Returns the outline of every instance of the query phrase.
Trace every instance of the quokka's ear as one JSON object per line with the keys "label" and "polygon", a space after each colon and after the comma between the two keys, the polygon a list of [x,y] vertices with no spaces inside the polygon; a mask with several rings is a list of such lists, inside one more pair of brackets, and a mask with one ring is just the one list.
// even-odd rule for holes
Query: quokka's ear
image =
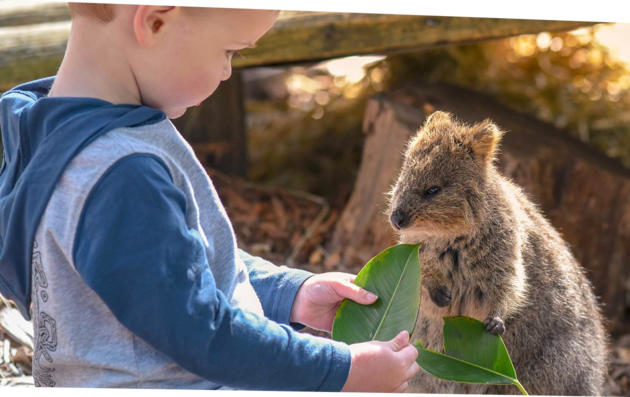
{"label": "quokka's ear", "polygon": [[446,112],[442,111],[436,111],[429,115],[424,123],[425,127],[426,127],[452,121],[452,117],[451,113]]}
{"label": "quokka's ear", "polygon": [[489,163],[493,160],[499,142],[504,133],[493,123],[489,120],[486,120],[472,127],[471,132],[470,143],[473,154],[478,158]]}
{"label": "quokka's ear", "polygon": [[440,131],[440,126],[452,122],[451,114],[443,111],[435,111],[425,119],[424,125],[417,130],[416,134],[409,142],[408,147],[408,151],[412,150],[419,145],[425,142],[435,135],[437,131]]}

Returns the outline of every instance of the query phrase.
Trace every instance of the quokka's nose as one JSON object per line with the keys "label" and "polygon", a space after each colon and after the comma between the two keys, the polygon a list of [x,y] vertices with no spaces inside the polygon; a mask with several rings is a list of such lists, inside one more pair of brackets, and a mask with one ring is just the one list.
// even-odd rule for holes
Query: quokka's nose
{"label": "quokka's nose", "polygon": [[408,225],[409,221],[409,219],[407,215],[402,211],[400,209],[395,209],[390,217],[390,220],[392,224],[395,228],[399,230],[403,228]]}

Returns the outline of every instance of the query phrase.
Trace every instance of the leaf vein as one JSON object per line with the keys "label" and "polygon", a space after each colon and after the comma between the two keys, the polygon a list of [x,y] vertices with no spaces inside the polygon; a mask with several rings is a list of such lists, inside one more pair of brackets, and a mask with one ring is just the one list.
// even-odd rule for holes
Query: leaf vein
{"label": "leaf vein", "polygon": [[375,340],[376,338],[390,311],[395,297],[399,291],[399,287],[403,278],[406,273],[408,269],[409,264],[413,255],[413,252],[408,255],[405,263],[404,268],[398,280],[392,296],[378,325],[371,340]]}

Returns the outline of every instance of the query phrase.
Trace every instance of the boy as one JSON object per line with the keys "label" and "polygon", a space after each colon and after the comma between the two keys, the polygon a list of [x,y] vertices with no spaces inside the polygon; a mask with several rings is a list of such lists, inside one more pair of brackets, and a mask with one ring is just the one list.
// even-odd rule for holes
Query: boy
{"label": "boy", "polygon": [[295,332],[301,324],[329,331],[336,308],[345,297],[366,305],[378,299],[352,284],[353,276],[337,273],[314,275],[300,270],[280,268],[237,249],[233,230],[209,178],[188,146],[167,118],[176,118],[209,96],[231,74],[230,59],[237,50],[252,46],[273,24],[278,12],[150,6],[71,4],[73,23],[66,54],[55,79],[50,78],[24,84],[2,95],[0,113],[5,150],[0,185],[0,293],[15,301],[27,318],[31,301],[36,338],[33,367],[36,386],[61,386],[231,388],[288,390],[403,391],[418,368],[415,348],[409,345],[409,334],[402,332],[390,342],[373,342],[350,345]]}

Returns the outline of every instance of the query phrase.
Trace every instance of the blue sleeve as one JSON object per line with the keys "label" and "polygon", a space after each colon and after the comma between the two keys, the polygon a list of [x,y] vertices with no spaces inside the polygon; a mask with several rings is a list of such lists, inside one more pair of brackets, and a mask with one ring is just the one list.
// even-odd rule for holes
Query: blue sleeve
{"label": "blue sleeve", "polygon": [[[300,269],[292,269],[284,266],[279,267],[259,257],[253,256],[244,251],[239,248],[239,253],[246,265],[248,269],[250,281],[254,288],[262,304],[265,316],[277,322],[285,324],[289,324],[290,315],[294,300],[298,290],[304,281],[314,274]],[[292,323],[296,329],[303,328]]]}
{"label": "blue sleeve", "polygon": [[345,344],[296,332],[288,326],[231,306],[221,291],[217,289],[198,233],[188,228],[185,221],[186,199],[182,191],[173,184],[168,170],[159,158],[150,154],[133,154],[122,159],[110,167],[93,188],[86,201],[78,227],[74,250],[75,265],[82,278],[100,297],[124,326],[186,369],[216,383],[240,389],[339,391],[344,384],[350,368],[350,351]]}

